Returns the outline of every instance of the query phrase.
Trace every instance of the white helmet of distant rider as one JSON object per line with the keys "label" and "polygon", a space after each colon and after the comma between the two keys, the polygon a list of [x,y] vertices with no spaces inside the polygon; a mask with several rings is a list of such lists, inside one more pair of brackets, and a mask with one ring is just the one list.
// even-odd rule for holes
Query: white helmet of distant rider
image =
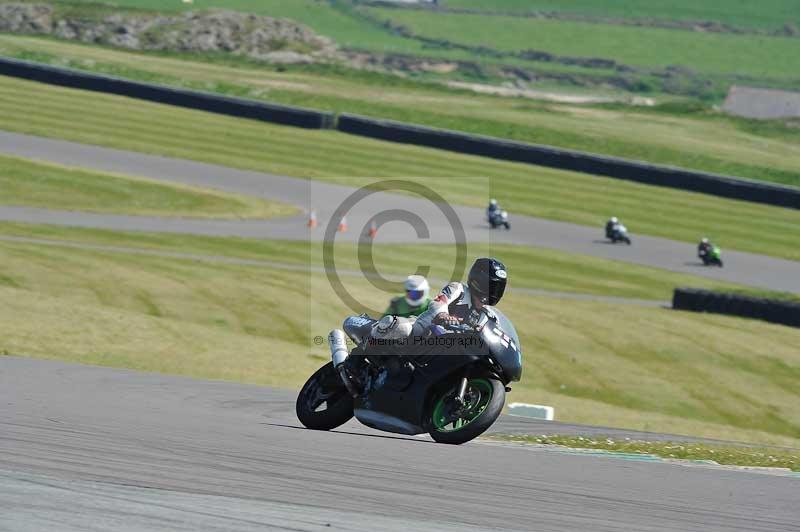
{"label": "white helmet of distant rider", "polygon": [[414,307],[421,305],[429,296],[430,292],[430,286],[426,278],[420,275],[412,275],[407,278],[404,285],[406,294],[405,298],[408,304]]}

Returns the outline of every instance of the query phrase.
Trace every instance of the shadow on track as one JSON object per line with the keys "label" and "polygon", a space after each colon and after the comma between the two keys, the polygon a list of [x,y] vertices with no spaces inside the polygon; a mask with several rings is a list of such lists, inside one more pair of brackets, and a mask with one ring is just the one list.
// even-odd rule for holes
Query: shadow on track
{"label": "shadow on track", "polygon": [[425,440],[398,435],[391,435],[373,434],[359,433],[348,431],[339,430],[321,431],[314,431],[305,427],[297,425],[290,425],[275,423],[260,423],[262,425],[307,431],[320,432],[325,432],[339,434],[360,436],[374,438],[398,440],[411,441],[417,443],[435,444],[434,440]]}

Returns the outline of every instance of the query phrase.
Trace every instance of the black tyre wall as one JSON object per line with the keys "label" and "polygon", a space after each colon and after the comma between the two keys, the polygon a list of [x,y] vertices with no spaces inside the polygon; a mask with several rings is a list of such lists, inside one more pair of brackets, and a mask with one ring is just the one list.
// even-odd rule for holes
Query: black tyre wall
{"label": "black tyre wall", "polygon": [[673,308],[679,310],[716,313],[763,320],[768,322],[791,326],[800,327],[800,303],[764,298],[759,298],[742,295],[687,288],[676,288],[673,295]]}

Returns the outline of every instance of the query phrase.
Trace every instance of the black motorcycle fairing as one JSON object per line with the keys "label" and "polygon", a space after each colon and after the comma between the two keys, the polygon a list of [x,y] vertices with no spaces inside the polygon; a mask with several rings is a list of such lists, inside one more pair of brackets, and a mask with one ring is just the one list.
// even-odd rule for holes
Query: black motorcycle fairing
{"label": "black motorcycle fairing", "polygon": [[446,338],[473,338],[481,341],[446,348],[436,347],[435,343],[403,347],[367,346],[375,320],[363,315],[347,318],[343,325],[346,334],[358,344],[351,355],[358,354],[369,362],[362,367],[364,388],[362,396],[355,399],[354,416],[365,425],[384,431],[406,434],[419,434],[429,431],[430,397],[443,386],[450,386],[459,377],[469,375],[493,375],[505,384],[520,379],[522,371],[522,355],[518,336],[510,320],[498,309],[487,306],[475,326],[476,330],[445,334]]}
{"label": "black motorcycle fairing", "polygon": [[506,384],[512,381],[520,381],[522,373],[522,354],[520,340],[512,323],[497,307],[486,307],[485,315],[489,318],[482,323],[480,332],[481,338],[492,358],[503,374],[499,375]]}
{"label": "black motorcycle fairing", "polygon": [[440,385],[463,373],[468,366],[484,365],[489,372],[487,357],[479,355],[444,355],[432,357],[426,365],[415,367],[410,385],[403,392],[397,392],[390,386],[374,386],[367,395],[357,398],[355,402],[355,416],[365,425],[385,431],[407,434],[420,434],[428,431],[426,415],[429,409],[429,399],[433,391]]}

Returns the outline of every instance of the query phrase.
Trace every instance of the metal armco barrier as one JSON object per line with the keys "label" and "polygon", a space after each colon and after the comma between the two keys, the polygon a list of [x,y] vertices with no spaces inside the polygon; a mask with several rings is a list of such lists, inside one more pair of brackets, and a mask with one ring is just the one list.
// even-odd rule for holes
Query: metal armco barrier
{"label": "metal armco barrier", "polygon": [[305,109],[265,103],[257,101],[138,82],[113,77],[7,58],[0,57],[0,75],[10,76],[55,85],[112,94],[215,113],[310,129],[332,128],[335,119],[334,114]]}
{"label": "metal armco barrier", "polygon": [[774,323],[796,327],[800,327],[800,303],[770,299],[734,294],[687,288],[678,288],[674,290],[673,301],[673,309],[724,314],[763,320]]}
{"label": "metal armco barrier", "polygon": [[530,144],[503,139],[352,115],[341,114],[337,122],[337,129],[346,133],[384,140],[430,147],[456,152],[561,169],[714,195],[724,197],[785,207],[800,209],[800,189],[773,184],[756,182],[737,178],[633,161],[540,145]]}

